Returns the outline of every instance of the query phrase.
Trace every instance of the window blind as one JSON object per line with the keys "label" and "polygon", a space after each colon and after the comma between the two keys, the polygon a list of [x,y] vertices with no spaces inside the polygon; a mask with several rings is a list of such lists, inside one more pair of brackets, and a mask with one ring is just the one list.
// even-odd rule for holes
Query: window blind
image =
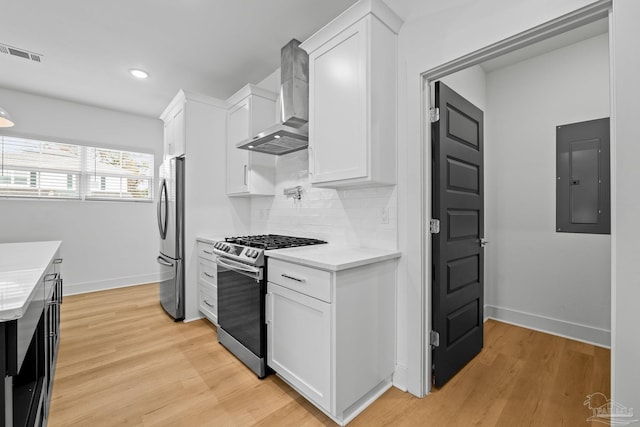
{"label": "window blind", "polygon": [[0,195],[13,197],[68,198],[79,199],[80,195],[81,151],[79,146],[46,141],[41,141],[5,136],[0,136]]}
{"label": "window blind", "polygon": [[86,198],[91,199],[152,200],[153,172],[153,155],[144,153],[88,147],[87,152],[87,179],[88,185]]}
{"label": "window blind", "polygon": [[0,196],[8,197],[119,200],[153,200],[152,190],[154,175],[154,154],[92,147],[6,136],[0,136]]}

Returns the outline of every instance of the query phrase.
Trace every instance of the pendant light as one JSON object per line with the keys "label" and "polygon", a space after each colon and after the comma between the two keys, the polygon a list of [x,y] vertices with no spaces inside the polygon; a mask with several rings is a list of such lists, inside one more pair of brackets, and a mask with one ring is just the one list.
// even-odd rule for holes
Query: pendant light
{"label": "pendant light", "polygon": [[14,123],[7,111],[0,107],[0,127],[10,127],[14,126]]}

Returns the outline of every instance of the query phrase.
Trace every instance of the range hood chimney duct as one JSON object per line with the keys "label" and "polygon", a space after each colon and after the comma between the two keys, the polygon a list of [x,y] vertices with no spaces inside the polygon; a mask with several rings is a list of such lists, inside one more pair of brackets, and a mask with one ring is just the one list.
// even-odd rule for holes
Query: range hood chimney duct
{"label": "range hood chimney duct", "polygon": [[281,80],[280,99],[281,107],[280,112],[281,122],[248,139],[237,144],[237,148],[276,155],[281,155],[307,148],[308,144],[308,118],[309,102],[308,69],[308,54],[301,48],[298,40],[293,39],[281,49]]}
{"label": "range hood chimney duct", "polygon": [[308,123],[309,87],[308,55],[304,50],[299,47],[300,41],[293,39],[281,49],[281,88],[280,92],[281,100],[281,115],[283,124],[298,128]]}

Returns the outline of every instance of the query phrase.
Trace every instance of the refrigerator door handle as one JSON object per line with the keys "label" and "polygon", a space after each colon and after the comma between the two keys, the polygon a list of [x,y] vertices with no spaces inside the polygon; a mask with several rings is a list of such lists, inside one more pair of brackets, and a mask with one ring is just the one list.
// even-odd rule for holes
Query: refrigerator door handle
{"label": "refrigerator door handle", "polygon": [[169,267],[174,267],[174,264],[171,263],[166,261],[165,259],[159,256],[157,258],[157,262],[162,265]]}
{"label": "refrigerator door handle", "polygon": [[[161,184],[160,195],[157,208],[158,225],[161,239],[166,239],[167,231],[168,209],[168,193],[166,179],[163,179]],[[164,205],[164,222],[162,219],[162,208]]]}

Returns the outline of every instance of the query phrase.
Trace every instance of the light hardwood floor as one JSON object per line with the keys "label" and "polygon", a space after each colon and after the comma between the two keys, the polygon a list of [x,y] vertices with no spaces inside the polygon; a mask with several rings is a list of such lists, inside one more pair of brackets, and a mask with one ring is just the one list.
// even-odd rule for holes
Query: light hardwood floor
{"label": "light hardwood floor", "polygon": [[[215,327],[205,320],[175,324],[160,308],[157,298],[157,284],[152,284],[66,297],[62,306],[61,344],[55,377],[49,427],[88,426],[335,426],[333,422],[274,375],[261,381],[217,342]],[[393,387],[353,421],[350,426],[533,426],[584,426],[591,413],[583,404],[588,393],[601,392],[609,397],[610,355],[609,350],[490,320],[485,323],[485,349],[445,386],[421,400]]]}

